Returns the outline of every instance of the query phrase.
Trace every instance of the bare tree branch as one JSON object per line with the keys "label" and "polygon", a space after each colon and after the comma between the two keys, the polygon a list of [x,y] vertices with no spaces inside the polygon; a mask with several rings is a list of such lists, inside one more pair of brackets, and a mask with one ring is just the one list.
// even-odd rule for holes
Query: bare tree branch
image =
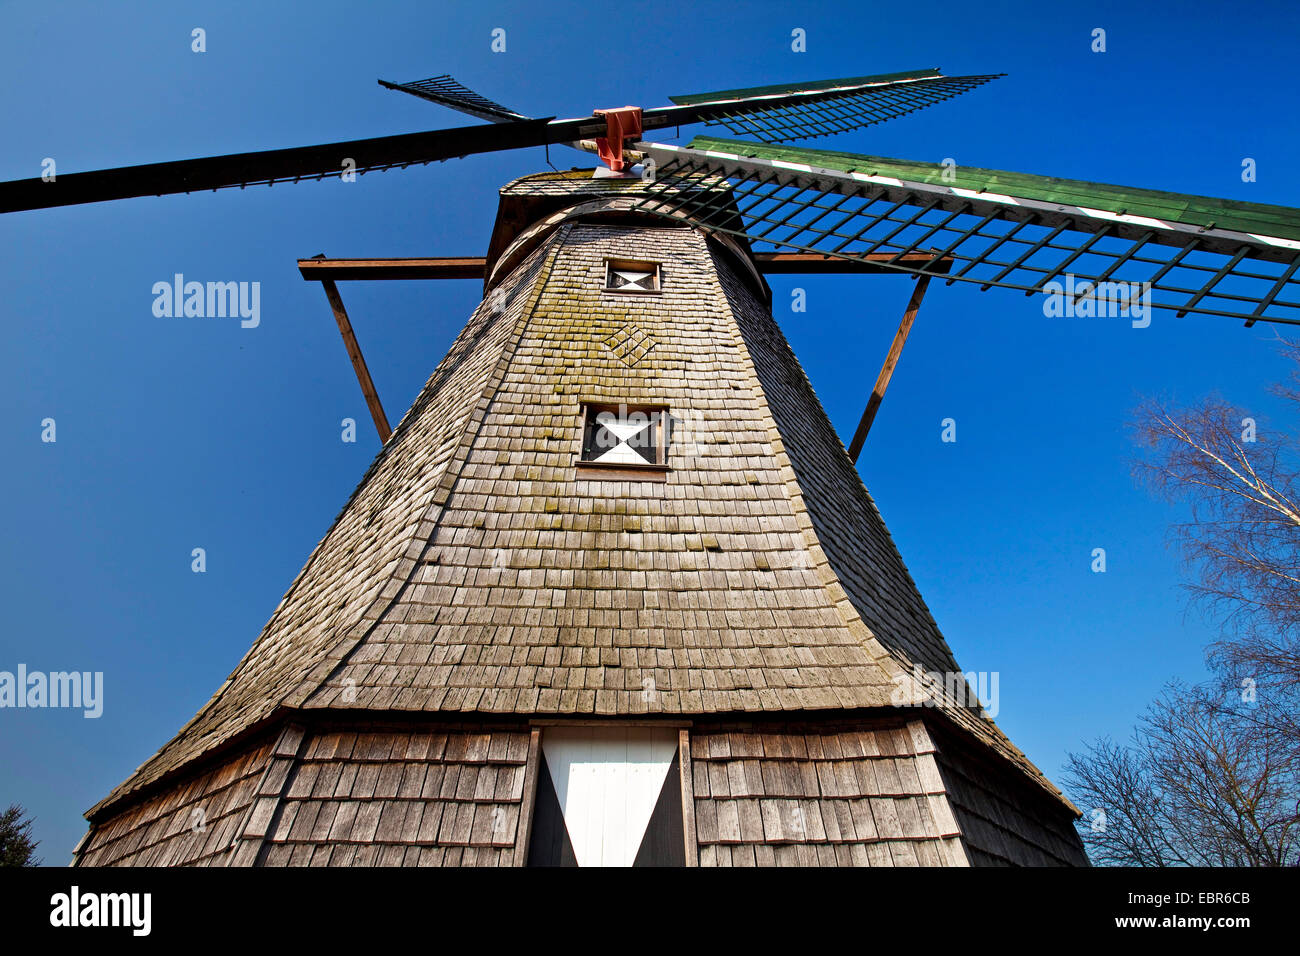
{"label": "bare tree branch", "polygon": [[1273,729],[1276,719],[1259,720],[1256,710],[1277,705],[1271,701],[1236,702],[1212,688],[1171,684],[1140,720],[1131,745],[1119,746],[1108,740],[1097,741],[1086,752],[1069,756],[1065,783],[1085,812],[1079,830],[1093,862],[1102,865],[1170,866],[1283,866],[1300,864],[1300,756],[1291,739]]}
{"label": "bare tree branch", "polygon": [[[1190,519],[1170,529],[1189,566],[1192,599],[1219,618],[1223,636],[1206,650],[1217,680],[1205,686],[1169,685],[1139,721],[1132,743],[1123,747],[1102,739],[1068,760],[1067,784],[1086,813],[1080,832],[1095,863],[1125,865],[1279,866],[1300,864],[1300,470],[1300,449],[1293,434],[1269,432],[1249,413],[1214,395],[1194,407],[1174,409],[1150,400],[1138,409],[1133,429],[1142,454],[1135,466],[1135,475],[1167,500],[1188,505]],[[1300,407],[1300,344],[1282,341],[1284,352],[1297,363],[1290,384],[1275,386],[1275,393]]]}

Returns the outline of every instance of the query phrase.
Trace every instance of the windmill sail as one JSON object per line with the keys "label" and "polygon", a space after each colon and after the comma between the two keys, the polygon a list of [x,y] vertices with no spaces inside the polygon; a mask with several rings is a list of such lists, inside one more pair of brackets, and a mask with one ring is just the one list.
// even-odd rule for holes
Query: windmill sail
{"label": "windmill sail", "polygon": [[[849,260],[871,256],[900,272],[939,274],[940,262],[951,263],[944,280],[1017,289],[1027,294],[1059,292],[1073,305],[1091,301],[1099,305],[1144,295],[1151,306],[1173,311],[1300,325],[1300,211],[1288,208],[991,170],[910,162],[856,154],[698,137],[687,147],[639,143],[655,162],[657,182],[637,209],[707,223],[717,231],[744,237],[759,251],[765,247],[814,253]],[[692,180],[726,179],[731,185],[728,203],[719,203],[717,190],[680,188]]]}
{"label": "windmill sail", "polygon": [[969,91],[1006,74],[946,77],[937,70],[920,71],[731,90],[669,98],[677,105],[699,107],[709,105],[716,113],[704,121],[707,126],[725,126],[732,132],[772,143],[814,138],[854,130],[902,116]]}
{"label": "windmill sail", "polygon": [[536,119],[352,140],[337,143],[250,152],[59,175],[56,180],[46,181],[40,178],[0,182],[0,213],[130,198],[300,181],[427,163],[473,154],[555,142],[548,119]]}
{"label": "windmill sail", "polygon": [[[394,135],[326,144],[241,153],[59,175],[54,181],[39,177],[0,183],[0,213],[147,196],[293,182],[422,164],[486,152],[578,142],[607,132],[604,116],[528,119],[482,96],[445,75],[407,84],[379,83],[490,120],[490,124]],[[680,98],[679,104],[643,110],[642,129],[648,131],[698,123],[750,123],[771,138],[807,137],[861,128],[971,89],[993,77],[944,78],[934,70],[919,74],[853,78]]]}
{"label": "windmill sail", "polygon": [[529,118],[489,99],[464,86],[449,75],[444,74],[422,80],[399,84],[378,80],[379,85],[437,103],[467,114],[499,122],[510,122]]}

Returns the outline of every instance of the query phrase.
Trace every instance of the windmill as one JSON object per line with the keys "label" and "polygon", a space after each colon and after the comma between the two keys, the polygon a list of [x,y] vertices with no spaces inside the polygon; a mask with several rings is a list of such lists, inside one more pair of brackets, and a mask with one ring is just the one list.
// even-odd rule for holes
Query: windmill
{"label": "windmill", "polygon": [[[1255,321],[1299,322],[1300,215],[1289,209],[988,170],[954,168],[785,145],[879,123],[976,88],[994,76],[949,77],[929,70],[684,96],[654,110],[626,106],[572,119],[528,118],[443,77],[386,86],[488,120],[487,124],[316,146],[180,161],[0,184],[0,211],[347,175],[512,148],[567,144],[599,154],[602,168],[526,176],[504,186],[487,255],[453,259],[299,260],[304,278],[322,281],[384,446],[241,664],[180,733],[89,812],[76,864],[197,865],[887,865],[1084,864],[1073,821],[1078,812],[987,718],[917,590],[853,465],[931,279],[1054,294],[1062,305],[1168,310]],[[765,272],[910,273],[918,282],[857,433],[845,449],[772,317]],[[485,297],[406,415],[391,431],[334,283],[342,279],[483,278]],[[642,138],[700,122],[750,139],[696,138],[685,148]]]}

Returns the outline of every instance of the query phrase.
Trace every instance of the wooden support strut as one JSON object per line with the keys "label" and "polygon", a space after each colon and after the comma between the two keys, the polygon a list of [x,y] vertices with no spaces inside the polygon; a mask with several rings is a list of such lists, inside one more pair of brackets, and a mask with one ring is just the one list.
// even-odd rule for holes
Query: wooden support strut
{"label": "wooden support strut", "polygon": [[[324,288],[382,442],[386,443],[391,431],[335,284],[335,280],[378,279],[483,279],[487,261],[481,257],[354,259],[328,259],[323,256],[297,260],[301,275],[308,281],[319,281]],[[918,276],[915,288],[861,420],[849,446],[849,455],[855,464],[906,341],[932,274],[946,274],[953,261],[949,258],[937,258],[934,252],[919,251],[905,254],[877,253],[857,259],[844,259],[813,253],[754,253],[754,260],[760,272],[768,274],[838,274],[849,273],[900,274],[895,265],[922,265],[929,271]]]}
{"label": "wooden support strut", "polygon": [[332,279],[324,279],[320,281],[326,294],[347,351],[382,443],[387,443],[391,433],[391,429],[357,341],[335,283]]}
{"label": "wooden support strut", "polygon": [[868,433],[883,399],[886,390],[899,359],[929,283],[930,276],[923,274],[918,277],[902,320],[887,354],[873,390],[848,450],[851,460],[856,463]]}
{"label": "wooden support strut", "polygon": [[[307,281],[467,279],[484,279],[486,270],[485,257],[455,257],[330,259],[322,258],[297,260],[300,273]],[[861,259],[832,257],[814,253],[785,253],[757,252],[752,255],[758,271],[764,274],[904,274],[889,265],[924,265],[931,272],[945,272],[951,260],[934,258],[933,252],[918,252],[902,254],[876,253]]]}

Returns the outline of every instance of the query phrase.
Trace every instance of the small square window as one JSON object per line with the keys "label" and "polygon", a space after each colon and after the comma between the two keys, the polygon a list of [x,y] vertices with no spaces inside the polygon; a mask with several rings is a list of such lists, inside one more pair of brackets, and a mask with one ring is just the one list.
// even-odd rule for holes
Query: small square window
{"label": "small square window", "polygon": [[580,475],[584,472],[595,473],[594,477],[604,477],[605,470],[628,472],[645,480],[654,480],[668,471],[667,454],[672,422],[667,409],[661,406],[610,405],[589,403],[583,406],[581,454],[577,463]]}
{"label": "small square window", "polygon": [[659,264],[654,262],[611,259],[606,261],[606,281],[605,290],[624,293],[656,293],[661,291],[661,278]]}

